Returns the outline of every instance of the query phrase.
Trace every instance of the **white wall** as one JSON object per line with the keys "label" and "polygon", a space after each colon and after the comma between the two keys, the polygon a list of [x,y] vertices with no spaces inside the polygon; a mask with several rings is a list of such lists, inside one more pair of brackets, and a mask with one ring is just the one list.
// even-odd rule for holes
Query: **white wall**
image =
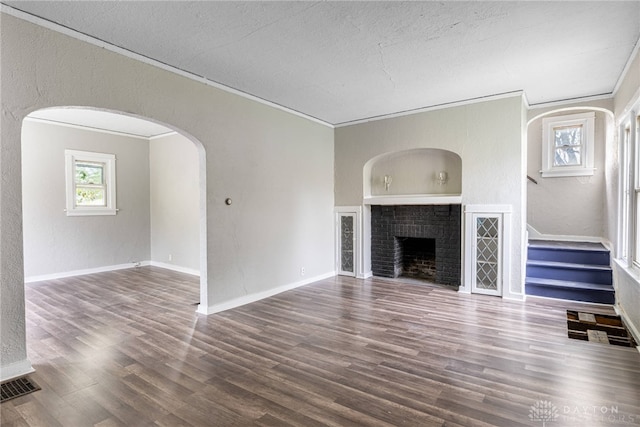
{"label": "white wall", "polygon": [[[604,111],[595,111],[594,164],[596,169],[593,176],[577,177],[542,177],[540,171],[542,167],[542,117],[530,123],[527,134],[527,175],[535,179],[537,184],[528,181],[527,196],[527,222],[538,232],[549,235],[572,236],[584,238],[605,238],[606,211],[605,213],[607,126],[613,127],[611,119]],[[544,113],[550,113],[546,117],[575,114],[594,111],[588,107],[594,107],[612,111],[613,101],[609,99],[580,104],[562,106],[563,111],[552,113],[554,107],[533,109],[529,110],[528,117],[532,119]]]}
{"label": "white wall", "polygon": [[[334,167],[333,129],[291,113],[221,90],[4,14],[0,31],[2,70],[0,77],[2,96],[0,167],[2,174],[0,202],[0,256],[2,348],[0,366],[24,368],[27,364],[24,313],[24,288],[21,177],[21,126],[26,115],[38,109],[56,106],[87,106],[128,113],[152,119],[180,130],[201,144],[206,176],[206,218],[207,264],[201,266],[207,277],[201,307],[204,311],[230,306],[323,276],[334,274]],[[223,202],[228,196],[235,201],[230,207]],[[301,277],[300,267],[305,267],[306,275]]]}
{"label": "white wall", "polygon": [[199,173],[199,156],[194,144],[181,135],[173,135],[155,138],[150,141],[149,151],[151,202],[151,261],[170,265],[174,268],[199,272],[200,266],[200,196]]}
{"label": "white wall", "polygon": [[[149,259],[150,250],[149,237],[149,140],[44,123],[25,119],[22,134],[23,223],[25,276],[31,278],[94,268],[137,262]],[[115,154],[116,162],[117,214],[104,216],[67,216],[65,210],[65,149],[70,149],[102,153]]]}
{"label": "white wall", "polygon": [[[384,153],[419,148],[437,148],[451,151],[459,155],[462,160],[462,204],[509,204],[513,208],[511,267],[512,278],[506,293],[513,298],[523,298],[523,259],[525,216],[524,208],[525,192],[525,153],[524,138],[526,113],[521,95],[442,109],[337,128],[335,137],[336,199],[336,206],[357,206],[363,204],[363,166],[371,159]],[[365,241],[365,272],[370,270],[370,249]],[[369,220],[365,214],[365,227]]]}

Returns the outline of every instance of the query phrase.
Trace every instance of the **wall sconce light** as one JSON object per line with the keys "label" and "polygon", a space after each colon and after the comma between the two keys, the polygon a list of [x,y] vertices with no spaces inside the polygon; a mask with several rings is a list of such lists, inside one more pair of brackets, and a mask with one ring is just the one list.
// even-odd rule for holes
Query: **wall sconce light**
{"label": "wall sconce light", "polygon": [[392,176],[390,175],[385,175],[383,180],[385,188],[385,191],[389,191],[390,186],[392,181]]}
{"label": "wall sconce light", "polygon": [[448,175],[446,171],[441,171],[436,173],[436,181],[438,185],[444,185],[447,183],[448,179]]}

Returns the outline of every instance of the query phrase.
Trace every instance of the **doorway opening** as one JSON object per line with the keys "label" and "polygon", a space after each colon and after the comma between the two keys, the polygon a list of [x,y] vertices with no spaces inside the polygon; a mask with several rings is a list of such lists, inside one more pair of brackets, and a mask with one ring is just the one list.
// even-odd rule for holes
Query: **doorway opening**
{"label": "doorway opening", "polygon": [[[204,146],[187,133],[171,125],[121,112],[84,107],[57,107],[34,111],[26,117],[22,126],[22,166],[25,282],[31,282],[150,265],[200,276],[199,301],[200,307],[207,307],[206,161]],[[97,190],[103,199],[106,185],[111,185],[108,192],[116,208],[105,215],[86,207],[87,215],[71,214],[64,208],[79,202],[74,197],[88,197]],[[101,154],[115,158],[115,168],[102,168],[100,161],[70,163],[65,153],[86,154],[99,159]],[[110,173],[115,175],[114,180],[107,179]]]}

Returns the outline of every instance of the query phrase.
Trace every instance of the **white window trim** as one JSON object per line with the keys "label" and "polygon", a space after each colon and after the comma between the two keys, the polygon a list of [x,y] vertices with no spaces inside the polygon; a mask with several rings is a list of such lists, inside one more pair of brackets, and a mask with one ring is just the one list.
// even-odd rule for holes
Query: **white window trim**
{"label": "white window trim", "polygon": [[620,157],[619,196],[618,241],[617,258],[623,261],[626,267],[631,265],[630,249],[629,244],[631,237],[628,229],[632,219],[631,204],[632,204],[631,185],[634,179],[635,167],[631,164],[632,160],[635,156],[633,155],[634,149],[630,135],[625,131],[631,126],[627,123],[621,123],[619,126],[619,153]]}
{"label": "white window trim", "polygon": [[[640,254],[638,250],[638,226],[640,222],[640,213],[637,208],[637,200],[639,196],[640,182],[640,128],[640,98],[632,103],[631,109],[621,119],[618,123],[621,172],[619,184],[618,249],[617,258],[619,263],[634,274],[640,274]],[[624,134],[629,130],[628,137]]]}
{"label": "white window trim", "polygon": [[629,142],[633,148],[633,157],[629,160],[632,164],[633,176],[630,176],[628,200],[631,206],[627,207],[628,211],[627,231],[629,236],[627,244],[627,253],[628,257],[627,262],[631,261],[631,265],[636,268],[640,268],[640,209],[638,209],[638,205],[640,194],[640,141],[638,141],[638,130],[637,126],[640,112],[634,109],[629,116],[628,120],[622,126],[625,131],[628,127],[629,132],[628,136]]}
{"label": "white window trim", "polygon": [[[541,176],[545,178],[552,177],[591,176],[596,172],[594,167],[595,121],[595,112],[584,113],[543,118],[542,123],[543,128],[542,155],[542,165]],[[573,166],[554,166],[554,156],[555,152],[554,139],[554,128],[565,126],[574,126],[577,125],[583,125],[583,144],[584,150],[582,154],[583,160],[581,165]]]}
{"label": "white window trim", "polygon": [[[116,160],[115,155],[109,154],[71,150],[65,150],[66,203],[66,216],[116,215],[117,211],[116,204],[116,171],[115,166]],[[106,196],[106,206],[75,206],[75,164],[80,161],[101,163],[105,164],[104,173],[104,179],[106,187],[105,198]]]}

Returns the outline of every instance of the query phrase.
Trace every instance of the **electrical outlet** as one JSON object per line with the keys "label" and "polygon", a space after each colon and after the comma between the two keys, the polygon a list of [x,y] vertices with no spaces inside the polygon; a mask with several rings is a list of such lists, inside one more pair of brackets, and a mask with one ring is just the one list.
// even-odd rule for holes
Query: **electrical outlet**
{"label": "electrical outlet", "polygon": [[300,275],[303,276],[305,275],[305,267],[301,267],[300,270]]}
{"label": "electrical outlet", "polygon": [[168,257],[168,261],[170,261],[171,263],[172,259],[172,254],[169,254]]}

